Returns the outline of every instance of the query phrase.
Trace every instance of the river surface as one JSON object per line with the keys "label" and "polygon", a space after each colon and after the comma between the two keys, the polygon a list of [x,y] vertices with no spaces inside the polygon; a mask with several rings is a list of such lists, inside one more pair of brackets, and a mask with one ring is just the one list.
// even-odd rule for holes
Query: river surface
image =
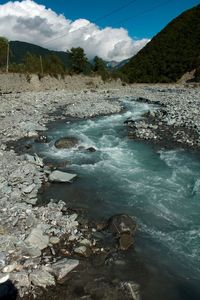
{"label": "river surface", "polygon": [[[146,104],[139,103],[132,101],[123,101],[127,109],[120,114],[88,120],[83,120],[69,123],[63,121],[50,124],[47,134],[52,141],[48,144],[33,144],[34,151],[47,160],[61,163],[70,162],[64,169],[70,172],[78,174],[78,179],[72,184],[52,184],[42,197],[43,201],[47,201],[51,198],[64,200],[73,207],[81,207],[87,210],[89,217],[94,218],[108,217],[118,213],[127,213],[136,218],[138,225],[138,230],[135,243],[135,250],[131,249],[124,257],[125,263],[112,269],[116,276],[126,279],[133,279],[142,284],[142,299],[161,300],[192,300],[200,299],[200,157],[196,154],[186,152],[182,150],[164,150],[156,148],[149,144],[127,139],[127,130],[123,123],[127,118],[138,119],[144,112],[155,108]],[[73,136],[79,139],[82,146],[96,148],[97,152],[89,152],[82,149],[59,150],[54,147],[54,143],[59,137]],[[143,267],[136,265],[135,260],[142,262]]]}

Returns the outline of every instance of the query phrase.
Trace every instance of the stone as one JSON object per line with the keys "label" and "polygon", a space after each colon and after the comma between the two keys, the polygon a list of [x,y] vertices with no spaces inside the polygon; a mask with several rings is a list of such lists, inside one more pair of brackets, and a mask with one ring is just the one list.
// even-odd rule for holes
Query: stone
{"label": "stone", "polygon": [[13,282],[14,283],[18,286],[23,287],[29,287],[30,285],[30,283],[28,275],[25,271],[21,271],[23,272],[18,272],[10,274],[10,278]]}
{"label": "stone", "polygon": [[0,270],[5,267],[6,263],[6,256],[5,252],[0,252]]}
{"label": "stone", "polygon": [[30,245],[35,247],[41,250],[45,249],[48,246],[49,242],[49,238],[48,236],[43,234],[43,230],[40,229],[42,228],[37,227],[33,229],[32,230],[31,232],[25,241],[27,243]]}
{"label": "stone", "polygon": [[65,137],[61,138],[55,142],[55,147],[58,149],[69,149],[74,147],[77,146],[78,142],[79,142],[77,138],[73,137]]}
{"label": "stone", "polygon": [[91,246],[91,242],[87,239],[84,239],[80,241],[80,245],[87,246]]}
{"label": "stone", "polygon": [[55,285],[55,281],[54,276],[49,273],[49,272],[42,270],[35,270],[29,275],[29,279],[30,281],[33,285],[45,288],[48,286],[53,286]]}
{"label": "stone", "polygon": [[51,238],[50,236],[49,242],[52,244],[58,244],[60,240],[58,237],[56,237],[52,236]]}
{"label": "stone", "polygon": [[10,273],[15,270],[16,266],[17,268],[17,263],[15,262],[12,264],[8,265],[3,268],[2,272],[5,273]]}
{"label": "stone", "polygon": [[26,194],[28,194],[32,192],[36,186],[34,183],[26,187],[22,188],[22,192]]}
{"label": "stone", "polygon": [[41,251],[38,247],[32,246],[27,246],[27,245],[23,248],[23,252],[27,255],[33,258],[38,257],[42,256],[41,255]]}
{"label": "stone", "polygon": [[111,232],[115,234],[129,233],[134,234],[136,231],[137,226],[136,223],[133,218],[132,219],[129,215],[123,214],[119,214],[111,217],[108,221],[108,227]]}
{"label": "stone", "polygon": [[1,284],[9,280],[10,276],[9,274],[4,275],[0,274],[0,284]]}
{"label": "stone", "polygon": [[84,246],[78,246],[80,247],[76,247],[74,250],[74,254],[75,253],[85,257],[88,257],[92,254],[90,249],[88,247]]}
{"label": "stone", "polygon": [[70,183],[73,179],[77,177],[77,175],[76,174],[66,173],[68,172],[56,171],[58,170],[54,171],[49,175],[49,181],[52,182],[53,182]]}
{"label": "stone", "polygon": [[87,151],[92,152],[96,152],[96,149],[94,147],[90,147],[86,149]]}
{"label": "stone", "polygon": [[135,234],[137,226],[135,221],[129,216],[124,214],[118,214],[120,215],[115,215],[109,219],[108,224],[108,229],[117,237],[118,241],[119,249],[124,251],[129,249],[128,248],[133,244],[133,235]]}
{"label": "stone", "polygon": [[43,167],[44,165],[43,160],[35,154],[35,156],[29,155],[30,154],[25,154],[25,159],[31,163],[38,166]]}
{"label": "stone", "polygon": [[31,198],[33,199],[27,198],[23,200],[28,204],[30,204],[34,206],[35,205],[36,205],[38,199],[36,198]]}
{"label": "stone", "polygon": [[78,260],[65,258],[66,259],[62,259],[57,262],[53,264],[52,263],[52,267],[53,271],[57,278],[59,280],[63,279],[65,276],[79,265],[79,261]]}
{"label": "stone", "polygon": [[31,137],[37,137],[38,135],[37,131],[28,131],[27,133],[27,137],[33,138]]}
{"label": "stone", "polygon": [[122,233],[121,235],[120,233],[119,242],[119,246],[120,250],[124,250],[123,251],[130,249],[129,248],[133,243],[133,238],[131,233]]}
{"label": "stone", "polygon": [[140,289],[140,285],[136,283],[131,281],[126,281],[128,282],[123,282],[121,283],[121,287],[125,292],[126,293],[130,295],[133,300],[141,300]]}

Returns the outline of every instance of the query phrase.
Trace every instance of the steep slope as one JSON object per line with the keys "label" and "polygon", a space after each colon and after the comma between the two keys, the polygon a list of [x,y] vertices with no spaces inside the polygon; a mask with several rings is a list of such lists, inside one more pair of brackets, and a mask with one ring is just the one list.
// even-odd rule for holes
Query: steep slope
{"label": "steep slope", "polygon": [[197,68],[200,66],[200,5],[186,11],[171,22],[159,33],[135,56],[124,66],[120,70],[125,74],[130,82],[175,82],[185,73]]}
{"label": "steep slope", "polygon": [[63,51],[52,51],[42,47],[32,44],[24,42],[18,41],[12,41],[10,42],[11,56],[11,63],[22,63],[23,61],[23,59],[27,52],[29,52],[32,54],[44,56],[46,56],[50,54],[55,54],[62,62],[66,67],[68,67],[70,63],[69,57],[67,53]]}

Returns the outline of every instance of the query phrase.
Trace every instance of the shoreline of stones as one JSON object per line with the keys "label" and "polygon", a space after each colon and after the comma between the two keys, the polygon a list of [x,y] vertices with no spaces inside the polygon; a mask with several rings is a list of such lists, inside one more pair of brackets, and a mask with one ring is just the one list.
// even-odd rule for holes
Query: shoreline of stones
{"label": "shoreline of stones", "polygon": [[[125,121],[128,131],[128,138],[140,141],[148,142],[165,149],[181,149],[190,150],[199,153],[200,149],[200,89],[193,90],[183,89],[164,89],[160,91],[160,95],[155,98],[153,97],[139,97],[134,100],[138,102],[152,104],[157,106],[154,111],[150,111],[144,114],[140,120],[133,120],[129,119]],[[165,95],[162,94],[166,91]]]}

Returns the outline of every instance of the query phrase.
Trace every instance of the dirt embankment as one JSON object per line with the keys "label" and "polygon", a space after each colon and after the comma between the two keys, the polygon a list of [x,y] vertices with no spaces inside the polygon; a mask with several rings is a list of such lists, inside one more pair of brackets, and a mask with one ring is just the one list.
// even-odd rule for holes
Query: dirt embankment
{"label": "dirt embankment", "polygon": [[34,74],[26,74],[8,73],[10,74],[0,73],[0,92],[5,93],[15,92],[34,91],[57,90],[67,89],[68,91],[82,90],[86,88],[116,88],[122,84],[120,80],[112,81],[105,83],[102,81],[100,77],[91,77],[82,75],[70,76],[65,76],[64,80],[62,77],[57,78],[49,76],[42,77],[44,78],[39,79],[38,75]]}

